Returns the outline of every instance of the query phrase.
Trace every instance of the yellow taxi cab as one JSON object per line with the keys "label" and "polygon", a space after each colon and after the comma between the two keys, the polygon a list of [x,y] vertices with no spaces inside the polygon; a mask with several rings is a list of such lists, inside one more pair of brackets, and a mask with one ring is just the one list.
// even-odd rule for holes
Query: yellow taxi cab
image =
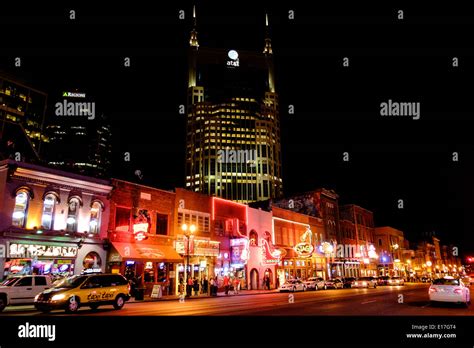
{"label": "yellow taxi cab", "polygon": [[122,309],[126,301],[130,300],[130,286],[127,280],[123,276],[116,274],[89,274],[85,275],[76,275],[66,278],[47,290],[42,292],[35,297],[34,303],[37,310],[46,313],[58,309],[63,309],[70,314],[76,312],[80,307],[87,306],[94,310],[103,305],[112,305],[117,310]]}

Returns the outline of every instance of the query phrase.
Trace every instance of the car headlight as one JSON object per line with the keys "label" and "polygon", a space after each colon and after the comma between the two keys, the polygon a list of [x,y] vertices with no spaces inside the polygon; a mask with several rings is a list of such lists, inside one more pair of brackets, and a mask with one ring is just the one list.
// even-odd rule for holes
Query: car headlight
{"label": "car headlight", "polygon": [[51,300],[54,301],[64,300],[63,299],[67,296],[64,294],[57,294],[59,295],[54,295]]}
{"label": "car headlight", "polygon": [[363,282],[362,285],[364,285],[364,286],[368,284],[365,282]]}
{"label": "car headlight", "polygon": [[35,303],[37,301],[40,295],[41,294],[37,294],[34,299]]}

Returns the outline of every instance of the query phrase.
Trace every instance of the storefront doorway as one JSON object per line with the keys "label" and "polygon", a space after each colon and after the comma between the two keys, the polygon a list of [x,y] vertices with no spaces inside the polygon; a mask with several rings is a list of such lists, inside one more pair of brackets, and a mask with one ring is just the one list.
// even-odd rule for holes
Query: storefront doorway
{"label": "storefront doorway", "polygon": [[257,290],[258,288],[259,278],[259,274],[258,272],[255,268],[251,270],[250,275],[250,282],[251,290]]}
{"label": "storefront doorway", "polygon": [[270,288],[273,288],[274,286],[273,272],[272,271],[270,268],[267,268],[265,271],[264,276],[265,274],[265,279],[267,276],[270,280]]}

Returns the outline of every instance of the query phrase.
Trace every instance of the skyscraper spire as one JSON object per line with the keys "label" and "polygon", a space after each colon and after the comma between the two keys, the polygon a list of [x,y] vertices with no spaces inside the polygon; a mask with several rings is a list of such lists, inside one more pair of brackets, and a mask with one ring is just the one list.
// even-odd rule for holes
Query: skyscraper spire
{"label": "skyscraper spire", "polygon": [[197,23],[196,12],[195,5],[193,5],[193,28],[191,32],[190,40],[189,42],[190,46],[198,48],[199,46],[198,40],[197,37],[197,33],[196,29]]}
{"label": "skyscraper spire", "polygon": [[271,55],[272,54],[272,50],[271,41],[269,33],[269,24],[268,15],[266,12],[265,17],[266,22],[265,33],[265,46],[263,52],[265,54],[267,54]]}

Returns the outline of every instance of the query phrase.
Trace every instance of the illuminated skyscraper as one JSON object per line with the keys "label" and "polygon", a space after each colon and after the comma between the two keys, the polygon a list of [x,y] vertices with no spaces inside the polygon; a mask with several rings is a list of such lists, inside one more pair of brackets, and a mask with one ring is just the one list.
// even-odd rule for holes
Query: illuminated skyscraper
{"label": "illuminated skyscraper", "polygon": [[19,124],[28,137],[32,146],[37,153],[42,152],[42,148],[48,140],[43,131],[47,101],[47,94],[43,92],[26,85],[16,77],[11,77],[2,72],[0,75],[0,140],[4,135],[6,121],[8,122]]}
{"label": "illuminated skyscraper", "polygon": [[193,28],[190,35],[187,113],[186,160],[186,189],[245,203],[280,197],[282,192],[280,129],[278,98],[275,88],[273,64],[273,55],[269,30],[268,15],[266,19],[266,33],[263,52],[237,51],[233,48],[221,49],[200,47],[198,40],[195,9],[193,9]]}

